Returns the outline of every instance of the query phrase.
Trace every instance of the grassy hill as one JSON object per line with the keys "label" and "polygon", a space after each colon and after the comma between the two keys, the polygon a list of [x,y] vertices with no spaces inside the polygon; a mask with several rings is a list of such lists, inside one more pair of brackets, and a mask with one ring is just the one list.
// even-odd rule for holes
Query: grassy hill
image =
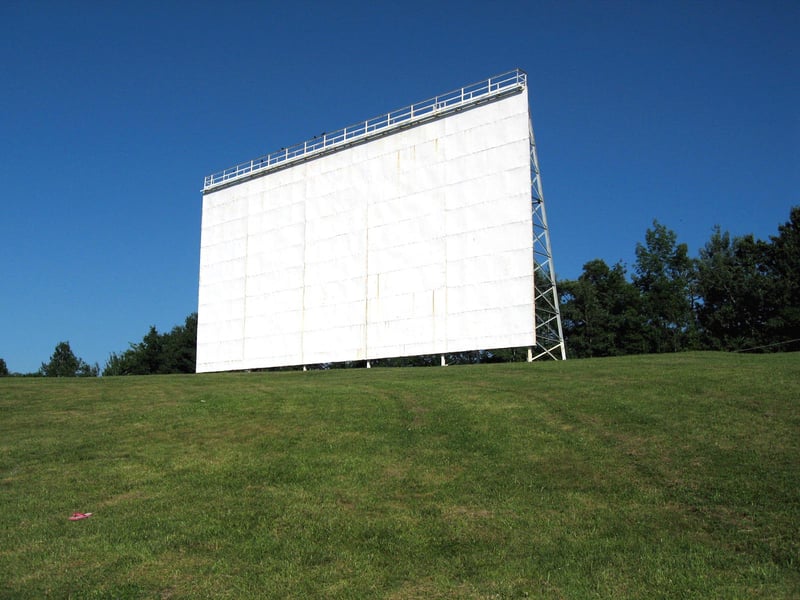
{"label": "grassy hill", "polygon": [[[256,597],[397,598],[790,598],[800,596],[800,354],[754,356],[707,353],[541,363],[431,368],[139,377],[72,380],[4,378],[0,388],[0,598],[252,598]],[[68,521],[74,511],[94,513],[88,520]]]}

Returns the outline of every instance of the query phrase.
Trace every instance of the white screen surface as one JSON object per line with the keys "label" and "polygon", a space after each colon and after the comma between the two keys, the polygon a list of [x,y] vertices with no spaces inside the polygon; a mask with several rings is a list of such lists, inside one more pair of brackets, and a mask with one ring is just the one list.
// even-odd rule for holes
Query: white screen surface
{"label": "white screen surface", "polygon": [[533,265],[527,89],[520,93],[204,194],[203,202],[198,320],[197,372],[246,369],[534,345]]}

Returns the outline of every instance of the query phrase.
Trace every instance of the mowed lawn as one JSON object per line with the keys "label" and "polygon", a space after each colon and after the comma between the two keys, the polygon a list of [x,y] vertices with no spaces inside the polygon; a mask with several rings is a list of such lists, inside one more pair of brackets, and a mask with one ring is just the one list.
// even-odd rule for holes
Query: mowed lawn
{"label": "mowed lawn", "polygon": [[[800,354],[753,355],[690,353],[684,354],[523,364],[83,379],[0,378],[0,598],[800,598]],[[94,513],[88,520],[67,520],[75,511]]]}

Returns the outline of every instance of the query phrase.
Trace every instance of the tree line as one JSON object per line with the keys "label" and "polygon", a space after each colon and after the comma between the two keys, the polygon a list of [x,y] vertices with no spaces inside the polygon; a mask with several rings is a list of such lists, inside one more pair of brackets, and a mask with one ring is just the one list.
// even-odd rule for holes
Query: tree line
{"label": "tree line", "polygon": [[151,327],[140,343],[132,343],[128,349],[120,354],[112,352],[102,372],[103,376],[181,373],[194,373],[196,362],[197,313],[192,313],[186,319],[184,324],[175,327],[168,333],[159,333],[155,326]]}
{"label": "tree line", "polygon": [[570,357],[589,357],[644,353],[676,352],[684,350],[769,351],[800,350],[800,210],[800,206],[791,209],[789,221],[779,226],[778,234],[765,241],[755,239],[752,234],[736,237],[716,227],[697,257],[690,257],[686,244],[677,242],[677,234],[655,220],[646,232],[644,243],[637,243],[632,276],[621,262],[610,266],[601,258],[586,262],[578,279],[558,282],[566,347]]}
{"label": "tree line", "polygon": [[[679,243],[676,233],[657,221],[645,233],[644,242],[637,243],[632,275],[621,261],[612,265],[598,258],[585,263],[578,279],[557,281],[567,355],[576,358],[702,350],[747,351],[800,351],[800,206],[791,208],[789,221],[778,227],[778,234],[762,242],[751,234],[735,237],[716,227],[697,257],[690,257],[686,243]],[[111,353],[102,371],[103,376],[179,373],[194,373],[196,360],[197,312],[167,333],[159,333],[153,325],[140,343],[133,343],[122,353]],[[90,365],[73,353],[68,342],[59,342],[49,360],[33,376],[62,376],[95,377],[101,373],[98,364]],[[450,364],[525,360],[525,349],[511,348],[488,351],[475,351],[446,355]],[[439,356],[418,356],[372,361],[376,366],[419,366],[439,364]],[[333,365],[313,365],[318,368],[363,366],[364,360]],[[0,357],[0,376],[10,375],[5,361]]]}
{"label": "tree line", "polygon": [[[183,325],[176,326],[169,332],[159,333],[153,325],[140,343],[131,343],[128,349],[120,353],[111,353],[102,371],[102,376],[163,374],[172,373],[194,373],[196,361],[197,313],[192,313],[185,320]],[[43,363],[37,372],[25,374],[25,376],[60,377],[98,377],[101,372],[98,364],[90,365],[75,355],[68,341],[62,341],[57,344],[53,353],[48,361]],[[0,357],[0,377],[11,375],[4,360]]]}

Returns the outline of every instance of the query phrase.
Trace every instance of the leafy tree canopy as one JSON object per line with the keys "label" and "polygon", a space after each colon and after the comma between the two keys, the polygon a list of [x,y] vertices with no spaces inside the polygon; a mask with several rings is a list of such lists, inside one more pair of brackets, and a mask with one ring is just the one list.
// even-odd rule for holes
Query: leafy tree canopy
{"label": "leafy tree canopy", "polygon": [[120,354],[112,353],[103,370],[103,375],[137,375],[179,373],[194,373],[196,364],[197,313],[192,313],[186,319],[184,324],[174,327],[170,332],[162,334],[158,332],[155,326],[151,327],[140,343],[131,343],[129,349]]}
{"label": "leafy tree canopy", "polygon": [[96,364],[91,366],[82,359],[76,356],[72,350],[68,341],[62,341],[57,344],[53,353],[47,363],[42,363],[40,370],[41,374],[48,377],[96,377],[99,373],[99,366]]}
{"label": "leafy tree canopy", "polygon": [[645,231],[645,244],[637,243],[634,283],[641,293],[642,313],[645,319],[645,335],[649,342],[649,352],[675,351],[687,348],[693,334],[694,324],[693,307],[694,303],[692,293],[696,261],[689,257],[687,244],[677,242],[677,234],[655,220],[652,228]]}
{"label": "leafy tree canopy", "polygon": [[643,321],[641,315],[641,301],[637,288],[626,280],[624,267],[620,262],[610,268],[602,259],[595,259],[585,264],[578,279],[559,282],[558,288],[562,298],[562,321],[569,355],[582,357],[605,356],[642,352],[645,347],[643,336]]}
{"label": "leafy tree canopy", "polygon": [[637,244],[634,274],[630,283],[626,280],[624,267],[620,264],[609,267],[600,258],[586,263],[578,280],[559,281],[566,346],[570,356],[583,357],[646,352],[665,352],[692,349],[741,350],[800,350],[800,206],[790,210],[790,220],[778,227],[778,234],[767,241],[755,240],[752,234],[733,238],[717,226],[696,259],[689,256],[687,245],[678,242],[676,233],[656,221],[646,232],[644,243]]}

